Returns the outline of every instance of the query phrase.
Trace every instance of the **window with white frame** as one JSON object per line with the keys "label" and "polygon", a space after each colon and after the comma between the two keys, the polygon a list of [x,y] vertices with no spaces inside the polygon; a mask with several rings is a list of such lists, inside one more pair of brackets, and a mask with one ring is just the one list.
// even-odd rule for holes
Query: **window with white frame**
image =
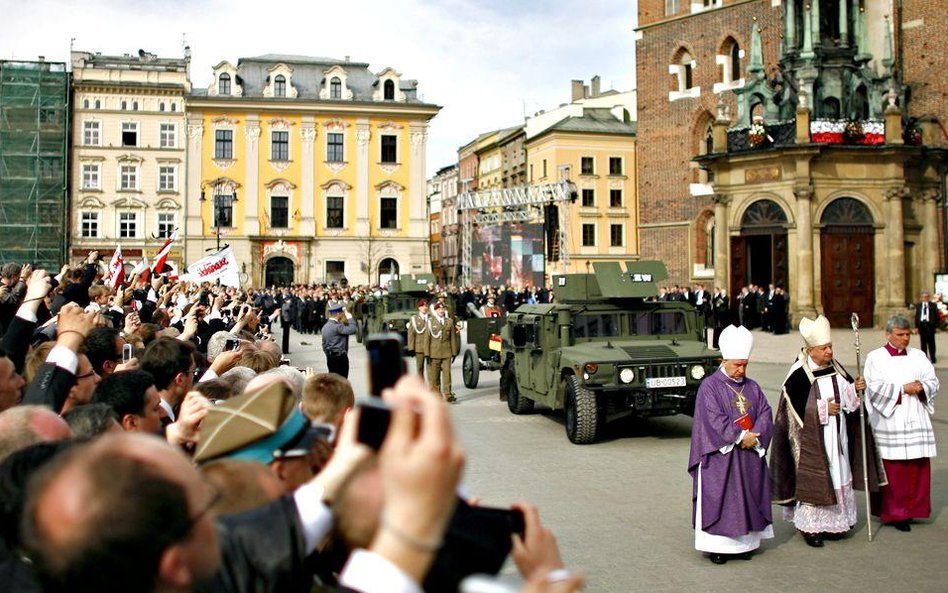
{"label": "window with white frame", "polygon": [[581,175],[594,175],[595,171],[594,166],[594,161],[593,157],[589,156],[581,156]]}
{"label": "window with white frame", "polygon": [[342,133],[327,133],[327,162],[344,162],[344,137]]}
{"label": "window with white frame", "polygon": [[165,103],[163,102],[159,102],[159,111],[164,112],[165,110]]}
{"label": "window with white frame", "polygon": [[696,62],[688,51],[682,47],[676,53],[669,67],[669,74],[673,76],[672,83],[672,88],[669,94],[669,100],[672,101],[685,98],[694,98],[700,96],[700,87],[695,86],[694,79],[694,70],[696,66]]}
{"label": "window with white frame", "polygon": [[286,78],[282,75],[277,75],[274,80],[274,97],[286,97]]}
{"label": "window with white frame", "polygon": [[215,130],[215,159],[221,159],[226,160],[233,159],[233,130]]}
{"label": "window with white frame", "polygon": [[160,123],[160,148],[176,148],[176,125],[172,123]]}
{"label": "window with white frame", "polygon": [[326,208],[326,228],[333,228],[340,229],[344,228],[344,198],[341,196],[328,196]]}
{"label": "window with white frame", "polygon": [[381,163],[397,163],[397,136],[390,134],[381,134]]}
{"label": "window with white frame", "polygon": [[594,247],[596,243],[595,238],[595,224],[585,223],[582,226],[582,245],[585,247]]}
{"label": "window with white frame", "polygon": [[220,95],[229,96],[231,93],[231,76],[227,73],[221,73],[218,78],[218,94]]}
{"label": "window with white frame", "polygon": [[289,131],[271,131],[271,161],[289,161]]}
{"label": "window with white frame", "polygon": [[88,146],[101,146],[101,122],[95,121],[85,121],[83,124],[83,145]]}
{"label": "window with white frame", "polygon": [[610,247],[619,247],[623,246],[624,242],[624,229],[622,224],[611,224],[610,227]]}
{"label": "window with white frame", "polygon": [[138,122],[122,122],[122,146],[133,147],[138,146]]}
{"label": "window with white frame", "polygon": [[158,191],[163,192],[173,192],[177,190],[177,167],[173,165],[161,165],[159,168],[159,180]]}
{"label": "window with white frame", "polygon": [[138,238],[138,212],[119,212],[118,215],[118,231],[119,238]]}
{"label": "window with white frame", "polygon": [[177,225],[177,214],[174,212],[159,212],[157,216],[157,238],[165,238],[170,237]]}
{"label": "window with white frame", "polygon": [[330,99],[342,99],[342,85],[340,77],[333,77],[330,82]]}
{"label": "window with white frame", "polygon": [[619,176],[623,175],[623,165],[621,157],[609,157],[609,175],[614,176]]}
{"label": "window with white frame", "polygon": [[138,167],[135,165],[120,165],[120,190],[134,190],[138,189]]}
{"label": "window with white frame", "polygon": [[275,195],[271,196],[270,213],[271,228],[289,228],[289,200],[288,196]]}
{"label": "window with white frame", "polygon": [[96,211],[85,211],[81,213],[80,224],[80,234],[82,238],[99,238],[100,223],[100,213]]}
{"label": "window with white frame", "polygon": [[100,164],[82,164],[82,190],[96,190],[101,189]]}
{"label": "window with white frame", "polygon": [[379,224],[381,229],[398,229],[398,199],[395,197],[382,197],[380,200],[380,217]]}

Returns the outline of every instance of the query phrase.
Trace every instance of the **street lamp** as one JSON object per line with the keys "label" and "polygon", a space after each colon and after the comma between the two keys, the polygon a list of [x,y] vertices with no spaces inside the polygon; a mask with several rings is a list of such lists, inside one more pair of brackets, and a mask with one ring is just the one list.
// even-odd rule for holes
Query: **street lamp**
{"label": "street lamp", "polygon": [[[213,198],[213,225],[215,229],[216,237],[216,251],[220,251],[221,247],[221,227],[225,224],[231,228],[233,215],[232,210],[233,203],[238,201],[236,187],[231,187],[231,194],[225,194],[221,193],[224,184],[216,183],[212,185],[214,189]],[[207,201],[205,193],[206,184],[202,184],[200,202]],[[225,208],[229,214],[224,216]]]}

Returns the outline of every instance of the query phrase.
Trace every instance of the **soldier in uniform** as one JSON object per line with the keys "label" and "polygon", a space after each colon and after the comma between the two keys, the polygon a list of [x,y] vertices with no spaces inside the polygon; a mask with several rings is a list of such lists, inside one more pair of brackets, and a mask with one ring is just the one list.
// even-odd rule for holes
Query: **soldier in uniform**
{"label": "soldier in uniform", "polygon": [[428,326],[429,317],[428,308],[428,301],[425,299],[420,299],[417,304],[418,313],[412,315],[410,319],[407,323],[407,345],[408,349],[414,351],[415,355],[417,372],[419,376],[424,377],[429,350],[430,336]]}
{"label": "soldier in uniform", "polygon": [[494,317],[500,317],[502,313],[501,309],[495,304],[495,299],[493,295],[488,295],[487,298],[486,303],[480,307],[481,316],[489,318]]}
{"label": "soldier in uniform", "polygon": [[433,305],[433,314],[428,318],[429,348],[428,353],[429,357],[428,370],[429,385],[434,390],[439,391],[446,402],[453,403],[456,399],[452,391],[451,374],[451,360],[457,354],[459,347],[458,329],[454,320],[447,312],[443,302],[439,301]]}

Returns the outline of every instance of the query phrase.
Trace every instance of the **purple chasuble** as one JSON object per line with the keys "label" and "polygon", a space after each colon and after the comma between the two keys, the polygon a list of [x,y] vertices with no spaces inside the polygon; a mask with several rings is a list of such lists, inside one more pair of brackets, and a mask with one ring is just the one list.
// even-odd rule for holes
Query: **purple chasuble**
{"label": "purple chasuble", "polygon": [[[701,530],[714,535],[736,538],[752,532],[760,532],[772,523],[771,496],[771,482],[766,460],[756,449],[744,449],[735,443],[743,430],[735,423],[743,414],[738,405],[738,392],[745,398],[744,407],[753,422],[752,432],[760,433],[759,444],[765,450],[769,446],[773,430],[773,418],[771,408],[758,384],[747,378],[739,382],[731,380],[719,369],[706,378],[700,386],[697,394],[688,471],[693,477],[693,504],[702,504],[702,521]],[[701,463],[702,501],[697,501],[698,464]],[[722,454],[719,449],[731,444],[735,445],[728,453]],[[695,516],[693,507],[692,524]]]}

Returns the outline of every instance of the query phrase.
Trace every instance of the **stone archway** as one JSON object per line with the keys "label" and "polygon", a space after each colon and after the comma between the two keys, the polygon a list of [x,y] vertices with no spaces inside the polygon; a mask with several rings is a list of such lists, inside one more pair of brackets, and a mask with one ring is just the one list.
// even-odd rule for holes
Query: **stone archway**
{"label": "stone archway", "polygon": [[768,199],[759,199],[751,204],[745,211],[741,219],[740,234],[731,238],[731,285],[734,291],[751,284],[765,287],[771,283],[781,286],[789,293],[788,276],[788,218],[782,207],[775,201]]}
{"label": "stone archway", "polygon": [[385,286],[391,280],[399,278],[399,270],[400,268],[398,262],[392,258],[385,258],[378,264],[378,286]]}
{"label": "stone archway", "polygon": [[824,314],[834,327],[849,327],[852,312],[859,314],[862,325],[872,327],[874,307],[874,222],[870,210],[859,200],[848,197],[834,199],[825,209],[820,219],[821,231],[821,269],[822,303]]}
{"label": "stone archway", "polygon": [[271,286],[284,287],[293,284],[294,280],[294,264],[292,260],[286,257],[278,257],[271,257],[266,263],[265,272],[265,286],[269,287]]}

